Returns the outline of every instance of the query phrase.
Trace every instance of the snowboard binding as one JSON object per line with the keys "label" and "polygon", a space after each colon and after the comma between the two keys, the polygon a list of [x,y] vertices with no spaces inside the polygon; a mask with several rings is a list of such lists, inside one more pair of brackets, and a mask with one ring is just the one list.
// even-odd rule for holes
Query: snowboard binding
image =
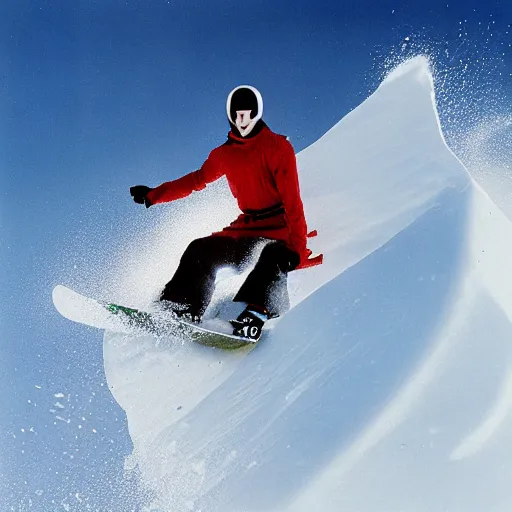
{"label": "snowboard binding", "polygon": [[169,313],[171,313],[174,318],[195,324],[200,324],[201,320],[201,317],[191,310],[191,308],[187,306],[163,299],[159,301],[160,308]]}
{"label": "snowboard binding", "polygon": [[242,313],[238,316],[236,320],[231,320],[230,322],[234,328],[232,335],[245,338],[255,341],[258,341],[261,336],[263,327],[266,320],[268,320],[270,316],[264,308],[260,308],[256,306],[248,305]]}

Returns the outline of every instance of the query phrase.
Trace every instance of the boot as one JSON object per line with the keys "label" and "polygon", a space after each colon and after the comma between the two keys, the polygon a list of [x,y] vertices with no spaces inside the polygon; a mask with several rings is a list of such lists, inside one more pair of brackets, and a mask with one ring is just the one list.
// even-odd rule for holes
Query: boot
{"label": "boot", "polygon": [[192,309],[188,306],[176,303],[171,301],[165,300],[159,300],[160,308],[167,312],[171,313],[175,318],[182,320],[189,323],[199,324],[201,321],[201,317],[192,311]]}
{"label": "boot", "polygon": [[234,328],[233,335],[253,340],[254,341],[259,341],[265,321],[269,319],[270,315],[266,309],[252,305],[248,305],[240,315],[234,320],[230,321]]}

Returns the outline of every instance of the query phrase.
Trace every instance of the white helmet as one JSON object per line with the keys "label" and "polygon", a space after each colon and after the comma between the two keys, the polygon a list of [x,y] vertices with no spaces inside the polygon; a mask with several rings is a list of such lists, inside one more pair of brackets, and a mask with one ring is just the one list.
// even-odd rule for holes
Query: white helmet
{"label": "white helmet", "polygon": [[258,121],[262,118],[263,110],[263,101],[260,92],[254,87],[247,85],[241,85],[232,90],[228,97],[226,106],[228,119],[232,125],[236,126],[242,137],[246,137],[251,132]]}

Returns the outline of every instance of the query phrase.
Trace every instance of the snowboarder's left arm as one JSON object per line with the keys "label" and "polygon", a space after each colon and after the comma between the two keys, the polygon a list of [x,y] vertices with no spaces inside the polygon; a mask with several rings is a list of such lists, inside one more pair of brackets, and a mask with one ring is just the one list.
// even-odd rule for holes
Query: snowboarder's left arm
{"label": "snowboarder's left arm", "polygon": [[214,149],[201,167],[201,168],[173,181],[166,182],[153,189],[146,195],[151,205],[161,203],[172,201],[186,197],[195,191],[199,191],[205,188],[207,184],[219,179],[224,174],[219,156]]}
{"label": "snowboarder's left arm", "polygon": [[286,140],[282,144],[278,162],[275,168],[274,174],[276,185],[281,196],[285,212],[286,219],[289,231],[289,244],[291,249],[298,253],[302,262],[307,259],[311,252],[307,248],[307,226],[300,191],[295,153],[292,144]]}

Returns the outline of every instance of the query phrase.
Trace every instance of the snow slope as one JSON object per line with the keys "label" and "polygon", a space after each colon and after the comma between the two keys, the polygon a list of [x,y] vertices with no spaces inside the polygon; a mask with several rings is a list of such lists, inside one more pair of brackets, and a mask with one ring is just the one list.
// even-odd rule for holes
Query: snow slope
{"label": "snow slope", "polygon": [[[249,352],[226,353],[171,339],[158,343],[152,338],[104,334],[105,372],[113,395],[126,412],[135,451],[126,466],[137,466],[152,498],[147,510],[213,512],[276,511],[414,512],[509,511],[512,498],[509,476],[512,472],[512,270],[512,225],[471,178],[444,141],[437,118],[432,79],[426,60],[418,56],[393,71],[372,96],[297,157],[308,225],[320,233],[310,246],[325,255],[324,265],[290,275],[293,309],[275,325],[268,339]],[[226,221],[211,202],[211,224],[198,226],[198,232],[216,229]],[[224,202],[225,189],[221,186],[210,196]]]}

